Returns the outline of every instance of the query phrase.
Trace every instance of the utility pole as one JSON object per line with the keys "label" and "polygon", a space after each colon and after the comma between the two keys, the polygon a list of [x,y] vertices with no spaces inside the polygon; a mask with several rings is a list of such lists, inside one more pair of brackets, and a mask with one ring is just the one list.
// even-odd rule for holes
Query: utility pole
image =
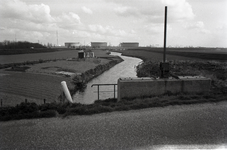
{"label": "utility pole", "polygon": [[57,47],[58,45],[58,31],[56,31],[57,41]]}
{"label": "utility pole", "polygon": [[165,64],[166,60],[166,39],[167,25],[167,6],[165,6],[165,16],[164,29],[164,48],[163,61]]}
{"label": "utility pole", "polygon": [[164,30],[164,47],[163,58],[163,62],[160,63],[160,67],[161,73],[160,78],[168,78],[170,74],[170,67],[168,62],[166,62],[166,40],[167,24],[167,6],[165,6],[165,15]]}

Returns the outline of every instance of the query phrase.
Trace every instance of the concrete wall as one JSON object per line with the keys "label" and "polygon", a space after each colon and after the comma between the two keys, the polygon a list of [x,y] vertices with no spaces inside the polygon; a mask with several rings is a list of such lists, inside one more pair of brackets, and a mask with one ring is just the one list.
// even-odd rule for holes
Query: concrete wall
{"label": "concrete wall", "polygon": [[195,93],[208,92],[210,89],[211,84],[211,80],[207,78],[201,77],[180,77],[180,79],[159,79],[155,80],[151,78],[120,78],[118,81],[118,101],[122,98],[133,98],[138,97],[160,95],[168,92],[175,93],[185,92],[190,93]]}

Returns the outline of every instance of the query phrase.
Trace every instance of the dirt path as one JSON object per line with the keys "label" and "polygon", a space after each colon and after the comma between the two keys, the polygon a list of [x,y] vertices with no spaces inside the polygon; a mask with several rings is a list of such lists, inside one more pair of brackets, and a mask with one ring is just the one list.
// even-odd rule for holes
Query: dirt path
{"label": "dirt path", "polygon": [[162,148],[167,145],[177,145],[181,147],[197,147],[214,148],[221,147],[227,148],[227,116],[227,102],[222,102],[215,104],[215,103],[181,106],[171,106],[164,108],[154,108],[132,111],[108,113],[89,116],[74,116],[62,119],[62,118],[41,119],[12,121],[0,123],[0,149],[66,149],[145,149]]}

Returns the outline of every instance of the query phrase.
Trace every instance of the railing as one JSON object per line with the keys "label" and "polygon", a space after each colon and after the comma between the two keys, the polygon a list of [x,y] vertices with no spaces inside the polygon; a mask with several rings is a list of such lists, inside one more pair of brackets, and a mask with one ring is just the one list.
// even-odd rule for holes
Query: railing
{"label": "railing", "polygon": [[92,86],[90,87],[97,86],[98,98],[99,101],[99,94],[100,90],[99,92],[99,86],[114,86],[114,94],[114,98],[116,98],[115,93],[116,93],[116,89],[115,86],[118,84],[92,84],[94,85],[90,85]]}

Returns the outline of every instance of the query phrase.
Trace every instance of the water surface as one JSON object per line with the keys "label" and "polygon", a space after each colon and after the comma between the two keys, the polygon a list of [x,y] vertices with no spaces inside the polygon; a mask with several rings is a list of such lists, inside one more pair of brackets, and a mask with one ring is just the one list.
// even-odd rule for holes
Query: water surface
{"label": "water surface", "polygon": [[[140,59],[131,57],[123,56],[122,57],[120,53],[112,52],[111,51],[111,55],[117,55],[121,57],[124,61],[116,65],[109,70],[105,72],[96,78],[90,81],[87,85],[87,87],[84,92],[77,92],[73,97],[74,102],[86,104],[90,104],[94,102],[94,101],[98,99],[97,88],[97,86],[90,87],[92,86],[90,85],[97,84],[117,84],[117,80],[122,77],[136,77],[136,73],[135,66],[137,66],[142,60]],[[99,99],[103,99],[112,98],[114,97],[114,86],[100,86],[99,91],[100,89]],[[117,91],[115,94],[117,98]],[[116,92],[117,90],[117,85],[116,87]]]}

